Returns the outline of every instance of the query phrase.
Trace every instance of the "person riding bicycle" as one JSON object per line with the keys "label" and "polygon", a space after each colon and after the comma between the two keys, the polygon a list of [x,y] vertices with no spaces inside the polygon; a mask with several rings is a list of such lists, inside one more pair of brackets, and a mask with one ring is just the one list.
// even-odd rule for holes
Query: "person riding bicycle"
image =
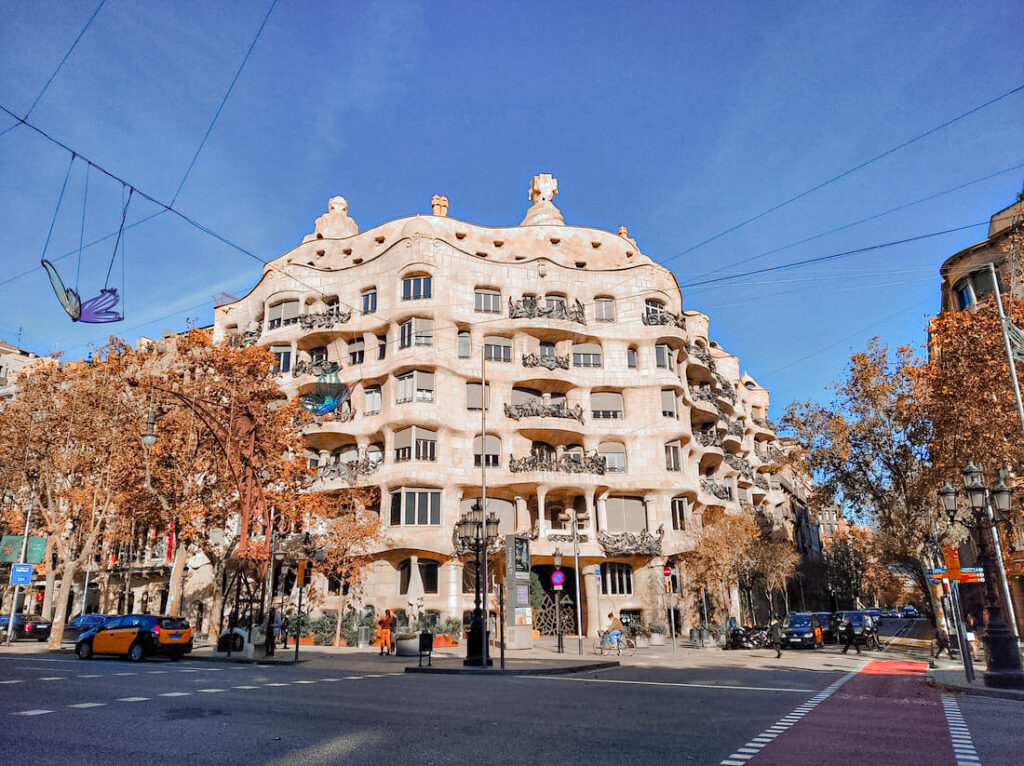
{"label": "person riding bicycle", "polygon": [[620,645],[621,636],[623,629],[623,625],[619,619],[615,617],[613,613],[609,613],[608,617],[610,621],[607,631],[608,641],[612,646],[616,646]]}

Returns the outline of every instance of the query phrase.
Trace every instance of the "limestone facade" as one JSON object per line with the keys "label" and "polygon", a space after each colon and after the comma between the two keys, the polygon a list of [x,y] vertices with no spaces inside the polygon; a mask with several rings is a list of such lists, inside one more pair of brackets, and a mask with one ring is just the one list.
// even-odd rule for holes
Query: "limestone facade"
{"label": "limestone facade", "polygon": [[448,199],[434,196],[431,215],[411,215],[359,232],[343,198],[336,197],[301,244],[265,265],[261,279],[245,297],[215,309],[215,338],[267,345],[278,358],[282,384],[290,396],[311,393],[332,374],[352,390],[348,403],[319,419],[306,435],[310,459],[319,469],[317,488],[329,492],[358,483],[380,485],[383,540],[356,597],[365,606],[462,618],[473,606],[471,562],[457,552],[452,532],[461,514],[480,496],[485,467],[487,510],[499,515],[501,532],[529,535],[533,569],[547,585],[556,547],[563,553],[567,600],[574,603],[572,524],[560,514],[577,512],[583,628],[593,636],[611,612],[663,621],[667,606],[682,607],[684,628],[696,612],[696,596],[678,574],[672,578],[675,595],[664,595],[663,567],[697,543],[708,508],[735,513],[776,510],[786,499],[773,475],[780,452],[768,414],[769,394],[708,336],[708,316],[683,308],[681,291],[672,273],[643,254],[624,228],[618,233],[566,225],[553,201],[558,181],[538,175],[530,186],[531,206],[519,227],[484,227],[448,217]]}

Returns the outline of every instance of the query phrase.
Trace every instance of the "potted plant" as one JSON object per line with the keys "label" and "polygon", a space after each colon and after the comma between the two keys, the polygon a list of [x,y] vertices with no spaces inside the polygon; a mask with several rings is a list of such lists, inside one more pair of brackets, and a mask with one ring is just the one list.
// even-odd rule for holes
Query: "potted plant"
{"label": "potted plant", "polygon": [[419,655],[419,638],[417,633],[411,632],[402,632],[396,634],[394,639],[396,652],[396,656],[410,656],[415,657]]}
{"label": "potted plant", "polygon": [[664,646],[666,643],[666,635],[668,632],[667,626],[661,622],[655,622],[650,625],[650,642],[651,646]]}
{"label": "potted plant", "polygon": [[457,646],[462,634],[462,622],[457,618],[448,618],[435,625],[433,631],[435,635],[433,648],[444,648]]}
{"label": "potted plant", "polygon": [[648,648],[651,644],[651,640],[652,631],[646,624],[639,622],[632,622],[626,628],[627,635],[633,638],[636,644],[637,648]]}

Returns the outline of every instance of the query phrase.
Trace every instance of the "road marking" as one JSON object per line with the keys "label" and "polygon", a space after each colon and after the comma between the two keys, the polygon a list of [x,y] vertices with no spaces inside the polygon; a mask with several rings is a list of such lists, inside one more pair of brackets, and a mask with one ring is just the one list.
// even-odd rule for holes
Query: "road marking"
{"label": "road marking", "polygon": [[297,684],[314,684],[317,682],[314,680],[297,680],[292,682],[292,683]]}
{"label": "road marking", "polygon": [[65,680],[65,677],[44,677],[37,680],[43,681],[46,681]]}
{"label": "road marking", "polygon": [[166,674],[170,671],[158,670],[155,670],[151,671],[146,671],[147,674]]}
{"label": "road marking", "polygon": [[948,725],[957,766],[971,766],[980,763],[972,738],[960,711],[956,701],[949,693],[943,693],[942,702]]}
{"label": "road marking", "polygon": [[4,680],[0,681],[0,684],[14,684],[23,683],[23,680],[18,679],[16,680]]}
{"label": "road marking", "polygon": [[321,682],[336,682],[342,680],[338,678],[323,678],[318,680]]}
{"label": "road marking", "polygon": [[235,686],[231,688],[246,690],[258,689],[259,687],[258,686],[246,685],[238,685],[240,686]]}
{"label": "road marking", "polygon": [[857,675],[860,671],[856,671],[847,674],[834,682],[809,700],[781,719],[721,762],[719,766],[743,766],[775,738],[794,725],[818,705],[833,694],[846,682]]}
{"label": "road marking", "polygon": [[283,687],[289,685],[288,683],[276,682],[272,682],[274,683],[265,683],[264,686],[275,687]]}
{"label": "road marking", "polygon": [[354,675],[352,676],[347,676],[343,677],[345,681],[346,680],[357,680],[363,678],[363,676],[358,675]]}
{"label": "road marking", "polygon": [[83,674],[76,676],[79,678],[98,678],[102,676],[99,674]]}
{"label": "road marking", "polygon": [[95,708],[93,707],[105,706],[106,703],[90,702],[70,704],[66,707],[80,709]]}
{"label": "road marking", "polygon": [[120,672],[112,674],[115,676],[133,676],[138,674],[135,672]]}
{"label": "road marking", "polygon": [[134,702],[147,701],[151,698],[141,697],[129,697],[125,698],[120,698],[115,701],[122,702]]}
{"label": "road marking", "polygon": [[191,693],[187,692],[170,692],[166,693],[162,693],[158,696],[169,697],[173,697],[190,696]]}
{"label": "road marking", "polygon": [[12,713],[12,715],[29,716],[33,716],[45,714],[53,712],[52,710],[40,709],[34,709]]}
{"label": "road marking", "polygon": [[205,689],[201,689],[197,692],[206,693],[218,693],[226,691],[225,689],[209,688]]}
{"label": "road marking", "polygon": [[[791,692],[804,694],[815,690],[808,688],[793,688],[744,686],[675,682],[665,682],[611,679],[575,678],[564,676],[530,676],[527,678],[534,678],[542,680],[567,681],[574,682],[619,684],[632,685],[644,685],[666,687],[706,688],[709,689],[776,692]],[[381,677],[379,676],[365,676],[369,677]],[[360,678],[355,676],[350,678]]]}
{"label": "road marking", "polygon": [[199,671],[196,669],[182,669],[177,671],[177,672],[184,673],[194,673]]}

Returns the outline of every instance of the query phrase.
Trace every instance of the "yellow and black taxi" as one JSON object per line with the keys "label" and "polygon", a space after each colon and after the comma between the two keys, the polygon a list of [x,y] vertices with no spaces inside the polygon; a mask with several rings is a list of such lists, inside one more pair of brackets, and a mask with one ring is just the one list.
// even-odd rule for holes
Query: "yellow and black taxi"
{"label": "yellow and black taxi", "polygon": [[131,661],[138,662],[149,656],[161,655],[177,661],[193,649],[193,632],[186,620],[175,617],[147,615],[125,615],[111,618],[108,622],[82,634],[76,644],[75,652],[80,659],[89,659],[94,655],[109,654],[125,656]]}

